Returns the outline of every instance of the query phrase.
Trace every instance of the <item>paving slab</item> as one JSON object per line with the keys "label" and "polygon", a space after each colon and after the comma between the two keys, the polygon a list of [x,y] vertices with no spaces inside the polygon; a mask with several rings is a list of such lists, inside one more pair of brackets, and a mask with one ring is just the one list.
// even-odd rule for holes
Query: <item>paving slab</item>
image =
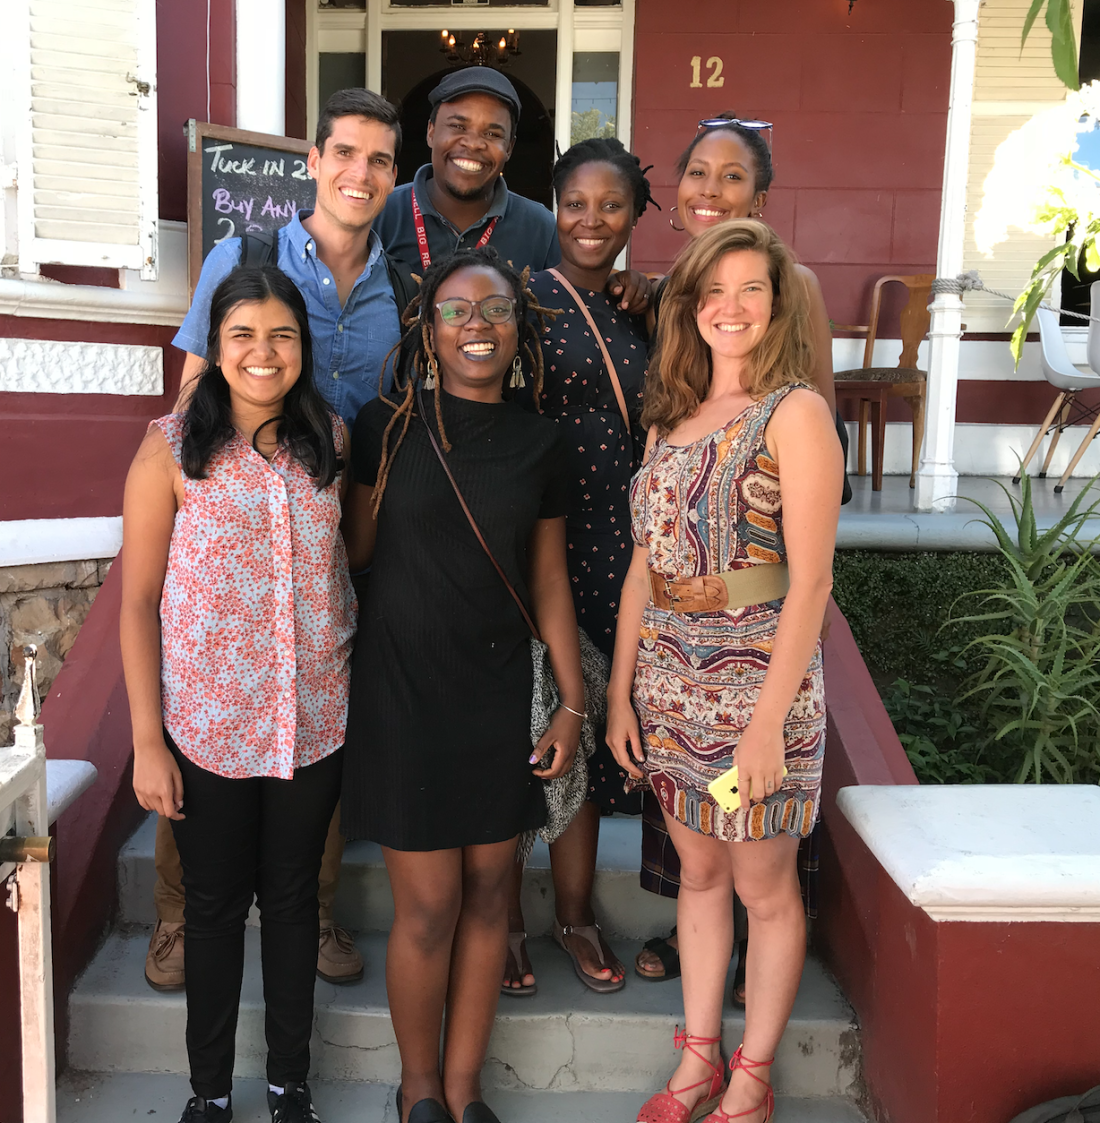
{"label": "paving slab", "polygon": [[[624,990],[614,995],[596,995],[575,978],[568,958],[548,939],[535,939],[528,945],[540,988],[535,998],[502,997],[486,1068],[486,1087],[524,1091],[643,1092],[664,1081],[676,1065],[671,1036],[684,1019],[679,982],[651,983],[630,976]],[[76,1069],[94,1072],[186,1072],[184,996],[160,994],[147,986],[142,975],[149,930],[113,933],[73,991],[70,1001],[69,1063]],[[397,1082],[400,1064],[384,987],[385,937],[374,933],[356,941],[368,966],[365,980],[356,986],[338,987],[318,981],[312,1051],[314,1073],[319,1080]],[[822,966],[811,958],[806,967],[792,1019],[777,1054],[774,1075],[777,1092],[799,1096],[850,1096],[858,1080],[859,1040],[852,1010]],[[263,1011],[259,965],[259,932],[246,932],[246,968],[238,1031],[237,1073],[245,1078],[264,1073]],[[724,1047],[730,1054],[742,1040],[744,1011],[729,1005],[724,1020]]]}
{"label": "paving slab", "polygon": [[[183,1075],[105,1074],[70,1072],[58,1082],[58,1123],[122,1123],[126,1120],[142,1120],[151,1123],[176,1123],[191,1090]],[[493,1090],[486,1093],[486,1100],[504,1123],[631,1123],[648,1093],[585,1092],[560,1093]],[[320,1081],[311,1084],[315,1104],[324,1123],[398,1123],[394,1087],[384,1084]],[[797,1098],[780,1096],[775,1117],[783,1123],[866,1123],[865,1118],[850,1101],[838,1098]],[[265,1101],[266,1082],[259,1080],[237,1080],[234,1092],[234,1123],[271,1123]]]}

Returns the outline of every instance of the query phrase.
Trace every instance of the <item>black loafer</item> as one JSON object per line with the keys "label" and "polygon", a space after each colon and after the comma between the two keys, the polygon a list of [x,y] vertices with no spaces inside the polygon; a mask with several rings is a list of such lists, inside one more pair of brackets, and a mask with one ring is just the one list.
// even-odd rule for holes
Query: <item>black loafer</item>
{"label": "black loafer", "polygon": [[226,1108],[222,1108],[200,1096],[193,1096],[187,1103],[179,1123],[231,1123],[233,1117],[231,1099]]}
{"label": "black loafer", "polygon": [[[445,1107],[433,1099],[422,1099],[412,1106],[408,1119],[408,1123],[454,1123],[453,1117],[448,1113]],[[396,1102],[399,1123],[402,1115],[402,1093],[400,1087],[397,1093]]]}
{"label": "black loafer", "polygon": [[462,1123],[501,1123],[498,1117],[484,1102],[475,1101],[467,1105],[463,1113]]}

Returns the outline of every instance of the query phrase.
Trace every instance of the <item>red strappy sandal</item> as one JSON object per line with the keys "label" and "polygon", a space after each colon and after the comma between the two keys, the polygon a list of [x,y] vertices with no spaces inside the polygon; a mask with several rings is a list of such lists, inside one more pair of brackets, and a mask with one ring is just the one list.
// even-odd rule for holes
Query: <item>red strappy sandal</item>
{"label": "red strappy sandal", "polygon": [[[637,1118],[637,1123],[696,1123],[714,1109],[720,1101],[725,1089],[722,1065],[711,1062],[693,1046],[693,1042],[707,1045],[720,1043],[721,1037],[707,1038],[680,1032],[678,1026],[674,1036],[674,1048],[688,1050],[705,1062],[714,1071],[711,1077],[673,1092],[670,1081],[666,1085],[665,1090],[652,1096],[642,1107]],[[675,1098],[675,1095],[710,1084],[705,1096],[691,1109]]]}
{"label": "red strappy sandal", "polygon": [[703,1119],[701,1123],[724,1123],[753,1114],[766,1104],[766,1113],[762,1123],[768,1123],[774,1112],[774,1093],[771,1085],[754,1074],[751,1069],[771,1066],[775,1058],[767,1061],[754,1061],[743,1056],[742,1050],[743,1046],[739,1046],[730,1062],[731,1073],[741,1069],[756,1082],[766,1087],[766,1096],[753,1107],[741,1112],[730,1114],[723,1111],[719,1105]]}

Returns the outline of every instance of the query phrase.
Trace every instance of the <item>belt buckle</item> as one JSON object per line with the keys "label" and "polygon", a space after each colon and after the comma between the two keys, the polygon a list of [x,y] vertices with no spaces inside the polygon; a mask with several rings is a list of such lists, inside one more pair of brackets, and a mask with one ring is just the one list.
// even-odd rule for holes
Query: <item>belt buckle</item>
{"label": "belt buckle", "polygon": [[664,594],[671,605],[677,604],[686,599],[672,593],[673,582],[666,578],[664,582]]}

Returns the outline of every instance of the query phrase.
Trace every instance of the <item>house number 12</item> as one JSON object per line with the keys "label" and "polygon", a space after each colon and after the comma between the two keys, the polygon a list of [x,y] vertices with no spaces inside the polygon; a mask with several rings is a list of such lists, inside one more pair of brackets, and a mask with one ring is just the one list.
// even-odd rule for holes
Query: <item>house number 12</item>
{"label": "house number 12", "polygon": [[[724,86],[725,79],[722,75],[723,61],[719,56],[711,56],[706,61],[706,67],[709,72],[706,82],[707,88],[715,88]],[[702,56],[693,56],[691,60],[692,78],[688,88],[702,88],[703,84],[701,79],[702,67]]]}

